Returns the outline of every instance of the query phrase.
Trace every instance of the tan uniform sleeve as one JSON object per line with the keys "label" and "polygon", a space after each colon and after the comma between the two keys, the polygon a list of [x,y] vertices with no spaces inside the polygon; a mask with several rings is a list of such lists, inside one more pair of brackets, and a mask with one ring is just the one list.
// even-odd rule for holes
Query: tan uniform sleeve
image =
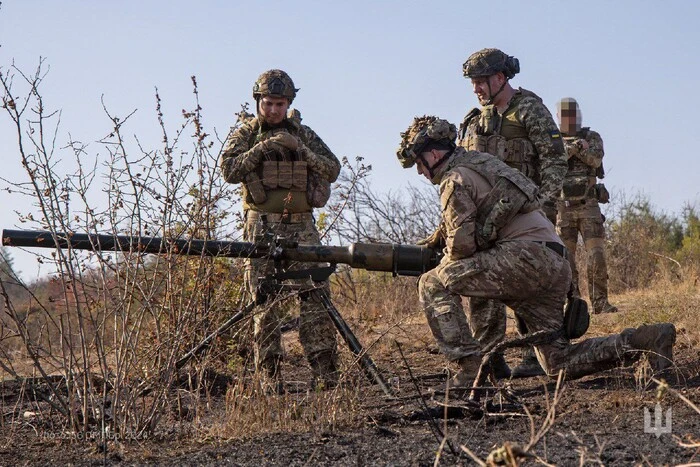
{"label": "tan uniform sleeve", "polygon": [[231,132],[224,144],[220,164],[221,169],[225,180],[230,183],[241,183],[249,173],[255,170],[261,159],[261,151],[252,150],[249,141],[252,139],[253,129],[250,124],[244,123],[241,126]]}
{"label": "tan uniform sleeve", "polygon": [[464,184],[459,174],[450,171],[444,178],[440,185],[440,199],[442,211],[442,223],[446,236],[447,254],[450,260],[458,260],[472,256],[477,250],[475,235],[476,206],[473,200],[473,187]]}
{"label": "tan uniform sleeve", "polygon": [[557,126],[545,105],[537,99],[532,97],[524,97],[518,108],[520,120],[524,125],[528,134],[528,138],[535,148],[539,157],[540,192],[544,200],[555,202],[558,198],[562,188],[564,178],[568,169],[567,158],[562,137]]}
{"label": "tan uniform sleeve", "polygon": [[305,125],[300,125],[299,136],[305,147],[299,149],[304,154],[310,169],[329,182],[335,182],[339,176],[341,165],[337,158],[323,141],[312,129]]}
{"label": "tan uniform sleeve", "polygon": [[603,141],[600,135],[596,132],[592,131],[588,131],[585,139],[589,145],[588,149],[583,150],[578,142],[582,138],[575,138],[566,142],[566,147],[567,151],[571,157],[576,157],[587,165],[593,168],[598,168],[602,163],[604,155]]}

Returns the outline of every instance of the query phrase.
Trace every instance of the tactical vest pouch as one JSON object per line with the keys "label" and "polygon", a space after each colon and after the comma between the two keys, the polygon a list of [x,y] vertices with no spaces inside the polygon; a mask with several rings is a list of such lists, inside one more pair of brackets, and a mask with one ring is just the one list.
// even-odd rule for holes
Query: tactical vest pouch
{"label": "tactical vest pouch", "polygon": [[581,175],[582,176],[567,176],[564,181],[562,189],[564,199],[571,201],[586,199],[589,188],[589,177]]}
{"label": "tactical vest pouch", "polygon": [[505,138],[499,135],[470,135],[467,140],[467,150],[475,150],[481,152],[485,152],[495,156],[502,160],[504,156],[506,143]]}
{"label": "tactical vest pouch", "polygon": [[588,330],[590,322],[590,315],[589,315],[587,302],[577,297],[570,297],[567,302],[564,314],[564,328],[565,336],[569,339],[575,339],[584,335]]}
{"label": "tactical vest pouch", "polygon": [[482,152],[486,152],[488,145],[488,136],[482,135],[474,135],[470,136],[468,144],[468,149]]}
{"label": "tactical vest pouch", "polygon": [[534,149],[531,143],[527,140],[523,138],[515,138],[510,140],[506,141],[504,155],[501,159],[510,166],[517,169],[527,177],[531,179],[535,178],[536,172],[533,161]]}
{"label": "tactical vest pouch", "polygon": [[279,185],[278,161],[263,161],[262,164],[261,178],[264,187],[268,189],[276,189]]}
{"label": "tactical vest pouch", "polygon": [[308,163],[305,161],[293,161],[292,164],[292,178],[291,191],[304,191],[307,189],[307,185]]}
{"label": "tactical vest pouch", "polygon": [[500,133],[501,125],[501,116],[494,105],[490,105],[482,107],[479,119],[479,134],[488,135],[497,135]]}
{"label": "tactical vest pouch", "polygon": [[277,161],[278,173],[278,187],[282,188],[287,189],[291,188],[293,181],[293,161]]}
{"label": "tactical vest pouch", "polygon": [[331,183],[314,172],[308,172],[306,192],[309,205],[315,208],[319,208],[325,206],[330,197],[331,191]]}
{"label": "tactical vest pouch", "polygon": [[505,156],[506,141],[505,138],[499,135],[492,135],[487,137],[486,146],[485,152],[486,152],[495,156],[502,160]]}
{"label": "tactical vest pouch", "polygon": [[248,196],[245,197],[250,199],[245,200],[256,204],[260,204],[264,203],[268,199],[259,176],[255,172],[248,174],[245,178],[245,187],[247,191]]}
{"label": "tactical vest pouch", "polygon": [[594,186],[596,197],[599,203],[605,204],[609,202],[610,196],[610,195],[607,189],[604,184],[600,183],[595,185]]}
{"label": "tactical vest pouch", "polygon": [[526,163],[530,165],[534,151],[531,143],[523,138],[515,138],[510,140],[506,141],[504,155],[505,153],[504,161],[511,163]]}

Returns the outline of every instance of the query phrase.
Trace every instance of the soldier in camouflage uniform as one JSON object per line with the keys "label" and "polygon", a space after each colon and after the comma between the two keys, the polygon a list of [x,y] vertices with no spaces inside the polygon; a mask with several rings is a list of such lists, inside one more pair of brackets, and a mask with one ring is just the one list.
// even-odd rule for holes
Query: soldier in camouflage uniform
{"label": "soldier in camouflage uniform", "polygon": [[[557,210],[556,205],[567,169],[567,159],[560,132],[550,113],[538,95],[522,88],[514,89],[509,82],[520,70],[518,59],[493,48],[486,48],[472,54],[463,65],[464,76],[470,79],[475,93],[482,107],[472,109],[466,116],[460,127],[458,144],[468,150],[476,150],[490,153],[524,174],[539,186],[544,211],[551,222],[556,225]],[[500,341],[505,336],[506,310],[502,303],[475,298],[471,299],[469,317],[475,314],[490,316],[492,335],[484,336],[494,344]],[[532,351],[526,349],[523,354],[523,361],[513,371],[513,377],[538,375],[543,373]],[[504,360],[499,356],[498,374],[505,377],[510,373]],[[472,328],[476,335],[482,334],[485,330]],[[518,321],[518,328],[525,333],[522,322]]]}
{"label": "soldier in camouflage uniform", "polygon": [[608,192],[602,183],[596,183],[598,178],[604,178],[603,160],[604,154],[602,137],[596,132],[581,126],[582,118],[580,108],[574,98],[564,98],[557,104],[557,114],[569,159],[568,164],[569,168],[563,184],[562,197],[558,204],[559,217],[557,227],[560,236],[571,253],[572,278],[575,296],[580,296],[578,284],[578,272],[575,260],[579,232],[581,233],[587,254],[587,274],[590,298],[595,313],[613,313],[619,310],[608,302],[608,277],[604,246],[605,240],[604,219],[598,203],[608,203]]}
{"label": "soldier in camouflage uniform", "polygon": [[[565,370],[567,378],[572,379],[614,367],[627,357],[638,357],[641,351],[650,351],[650,361],[654,370],[663,370],[671,364],[676,327],[668,323],[642,326],[636,329],[626,329],[620,334],[590,339],[574,344],[564,337],[562,308],[570,285],[571,274],[565,248],[541,208],[536,185],[521,173],[491,155],[455,146],[456,127],[444,120],[427,116],[417,118],[403,135],[397,156],[404,169],[417,164],[417,171],[439,187],[442,213],[439,234],[446,245],[443,258],[436,268],[422,275],[419,280],[419,297],[431,330],[441,350],[449,360],[458,363],[460,370],[448,384],[459,389],[471,386],[484,351],[489,350],[489,343],[482,338],[473,339],[465,318],[460,296],[499,299],[513,309],[517,317],[523,320],[529,332],[560,331],[550,342],[534,346],[537,359],[549,376],[556,376],[559,370]],[[488,327],[488,317],[472,315],[472,327]]]}
{"label": "soldier in camouflage uniform", "polygon": [[[241,183],[245,219],[244,240],[253,242],[266,232],[305,244],[319,244],[320,239],[312,213],[313,208],[324,206],[330,195],[330,184],[336,180],[340,171],[340,162],[316,133],[306,125],[302,125],[299,112],[288,109],[298,90],[286,72],[274,69],[262,73],[253,86],[253,96],[256,101],[257,116],[243,115],[239,125],[225,141],[220,167],[228,183]],[[294,281],[298,285],[309,287],[298,294],[301,303],[299,336],[314,376],[313,384],[325,387],[334,386],[337,380],[337,346],[334,327],[322,303],[319,290],[313,290],[314,284],[310,281]],[[278,302],[255,311],[255,346],[256,367],[264,371],[277,391],[283,388],[280,366],[282,358],[280,323],[282,310]],[[274,263],[263,259],[248,259],[244,276],[246,288],[251,295],[255,294],[259,278],[273,271]],[[293,265],[293,269],[306,269],[318,266],[303,263]],[[325,294],[331,293],[327,282],[323,287]]]}

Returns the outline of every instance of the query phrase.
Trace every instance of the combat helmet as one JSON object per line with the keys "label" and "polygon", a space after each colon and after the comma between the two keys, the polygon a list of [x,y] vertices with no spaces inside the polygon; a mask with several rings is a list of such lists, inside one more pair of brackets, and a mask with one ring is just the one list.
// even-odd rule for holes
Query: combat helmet
{"label": "combat helmet", "polygon": [[487,77],[495,74],[499,72],[503,72],[507,79],[511,79],[520,71],[519,62],[517,58],[508,55],[496,48],[485,48],[470,55],[466,62],[463,65],[463,70],[464,76],[470,78]]}
{"label": "combat helmet", "polygon": [[258,77],[253,87],[253,96],[257,101],[262,97],[266,96],[281,97],[287,98],[291,104],[296,95],[296,93],[299,89],[295,88],[291,77],[284,71],[277,69],[273,69],[264,72]]}
{"label": "combat helmet", "polygon": [[424,116],[422,117],[415,117],[413,122],[406,131],[401,133],[402,140],[397,151],[397,157],[403,168],[409,168],[413,166],[423,151],[430,142],[438,143],[450,148],[456,148],[455,142],[457,135],[457,130],[455,125],[434,116]]}

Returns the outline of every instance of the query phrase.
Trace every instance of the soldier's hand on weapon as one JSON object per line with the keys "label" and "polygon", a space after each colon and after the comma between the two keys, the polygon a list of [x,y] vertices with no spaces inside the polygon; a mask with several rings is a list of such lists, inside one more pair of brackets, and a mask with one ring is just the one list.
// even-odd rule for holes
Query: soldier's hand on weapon
{"label": "soldier's hand on weapon", "polygon": [[587,150],[589,147],[589,142],[584,139],[579,139],[577,142],[580,148],[580,150]]}
{"label": "soldier's hand on weapon", "polygon": [[445,244],[444,236],[441,227],[439,227],[432,234],[427,237],[416,242],[416,245],[428,247],[434,249],[440,249],[444,248]]}
{"label": "soldier's hand on weapon", "polygon": [[301,143],[297,137],[287,132],[281,132],[275,134],[267,140],[272,143],[277,144],[293,151],[297,150],[301,144]]}

